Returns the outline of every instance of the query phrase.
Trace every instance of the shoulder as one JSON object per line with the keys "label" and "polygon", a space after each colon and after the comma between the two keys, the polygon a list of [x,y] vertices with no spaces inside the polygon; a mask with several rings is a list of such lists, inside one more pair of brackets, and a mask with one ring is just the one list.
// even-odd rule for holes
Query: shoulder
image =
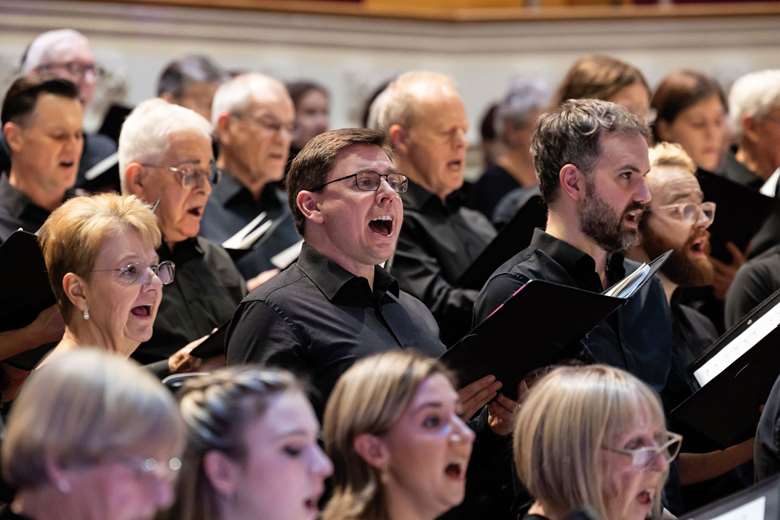
{"label": "shoulder", "polygon": [[275,304],[284,307],[294,303],[298,299],[302,296],[301,292],[307,292],[316,288],[313,284],[303,273],[298,267],[295,262],[292,265],[255,289],[244,298],[244,302],[253,301],[258,301]]}

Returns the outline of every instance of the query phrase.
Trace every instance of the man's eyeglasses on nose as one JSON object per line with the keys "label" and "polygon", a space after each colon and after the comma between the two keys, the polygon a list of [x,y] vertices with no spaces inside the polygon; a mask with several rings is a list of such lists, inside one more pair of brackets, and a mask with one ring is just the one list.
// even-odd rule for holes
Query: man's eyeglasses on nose
{"label": "man's eyeglasses on nose", "polygon": [[145,277],[149,271],[155,276],[157,276],[163,285],[169,285],[174,281],[175,271],[175,264],[170,261],[164,261],[157,264],[148,265],[139,263],[130,263],[122,267],[114,269],[93,269],[92,272],[116,272],[118,280],[125,285],[130,285],[148,283],[149,279]]}
{"label": "man's eyeglasses on nose", "polygon": [[660,206],[659,209],[664,210],[675,219],[680,220],[688,224],[696,224],[701,223],[707,225],[711,224],[714,220],[716,205],[714,202],[707,202],[697,203],[689,202],[687,203],[682,203]]}
{"label": "man's eyeglasses on nose", "polygon": [[185,164],[178,166],[166,166],[144,165],[151,168],[163,168],[175,174],[183,188],[189,188],[194,186],[201,185],[207,182],[215,186],[221,180],[222,172],[217,168],[214,160],[210,161],[208,169],[201,168],[193,164]]}
{"label": "man's eyeglasses on nose", "polygon": [[279,133],[284,132],[291,136],[294,129],[293,123],[285,124],[274,118],[266,116],[255,116],[247,114],[233,113],[233,117],[247,121],[251,125],[273,133]]}
{"label": "man's eyeglasses on nose", "polygon": [[52,63],[41,65],[37,67],[38,70],[44,72],[49,72],[58,69],[63,70],[75,77],[83,78],[87,76],[97,77],[102,75],[103,69],[92,63],[85,63],[74,61],[69,61],[71,62]]}
{"label": "man's eyeglasses on nose", "polygon": [[643,469],[649,467],[656,459],[660,455],[667,464],[674,460],[680,451],[683,436],[669,431],[663,433],[655,446],[650,446],[633,449],[603,447],[605,450],[629,456],[632,458],[632,465],[638,469]]}
{"label": "man's eyeglasses on nose", "polygon": [[398,173],[388,173],[384,174],[371,170],[366,170],[328,181],[315,188],[310,191],[320,191],[327,185],[354,177],[356,186],[360,191],[377,191],[381,184],[383,178],[395,192],[400,194],[406,192],[408,188],[408,179],[405,175]]}

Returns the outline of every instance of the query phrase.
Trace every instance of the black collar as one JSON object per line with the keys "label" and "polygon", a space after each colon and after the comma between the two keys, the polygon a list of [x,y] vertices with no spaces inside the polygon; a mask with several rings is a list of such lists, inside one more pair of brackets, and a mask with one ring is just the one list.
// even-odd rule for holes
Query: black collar
{"label": "black collar", "polygon": [[[50,211],[35,204],[28,196],[11,185],[9,179],[9,175],[6,171],[5,173],[0,174],[0,207],[11,217],[19,221],[35,225],[36,229],[43,224],[50,214]],[[63,201],[73,196],[73,192],[67,192]]]}
{"label": "black collar", "polygon": [[331,301],[339,300],[348,301],[353,298],[369,297],[379,300],[389,292],[398,298],[399,292],[398,284],[394,278],[379,266],[375,266],[374,277],[374,288],[373,293],[364,277],[357,277],[323,255],[304,241],[300,255],[297,262],[299,268],[320,290]]}
{"label": "black collar", "polygon": [[284,204],[276,183],[270,183],[266,184],[261,192],[259,200],[255,200],[251,192],[236,178],[227,171],[223,169],[223,175],[219,182],[215,187],[210,197],[216,200],[220,205],[225,206],[244,203],[266,208],[266,207],[275,209]]}
{"label": "black collar", "polygon": [[161,261],[166,260],[183,263],[192,258],[197,257],[201,257],[205,255],[205,251],[206,239],[199,237],[189,238],[174,244],[172,251],[163,237],[163,241],[157,251]]}
{"label": "black collar", "polygon": [[437,196],[416,183],[409,181],[407,193],[402,194],[404,208],[425,212],[436,210],[446,213],[455,213],[463,204],[467,195],[461,190],[457,190],[446,197],[444,202]]}

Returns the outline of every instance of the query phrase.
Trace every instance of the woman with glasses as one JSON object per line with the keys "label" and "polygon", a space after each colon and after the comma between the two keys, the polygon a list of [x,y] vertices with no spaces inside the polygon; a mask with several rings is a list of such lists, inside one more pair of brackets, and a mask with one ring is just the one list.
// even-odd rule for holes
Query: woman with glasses
{"label": "woman with glasses", "polygon": [[459,402],[451,374],[437,361],[409,351],[393,351],[362,359],[344,373],[331,395],[325,412],[324,427],[325,447],[334,464],[333,495],[323,514],[324,520],[433,520],[462,502],[465,492],[466,472],[475,435],[459,416]]}
{"label": "woman with glasses", "polygon": [[162,286],[173,282],[175,266],[170,262],[160,262],[155,251],[161,239],[155,216],[149,207],[133,196],[124,197],[114,194],[105,194],[92,197],[79,197],[69,200],[51,214],[38,233],[51,285],[66,325],[64,336],[52,353],[52,357],[81,346],[94,345],[128,358],[140,343],[149,339],[162,297]]}
{"label": "woman with glasses", "polygon": [[180,394],[180,409],[188,430],[188,439],[178,491],[178,499],[168,518],[179,520],[232,520],[253,519],[276,520],[310,520],[318,517],[318,501],[324,491],[324,481],[332,473],[332,465],[317,443],[319,425],[300,382],[288,372],[249,366],[222,369],[187,381]]}
{"label": "woman with glasses", "polygon": [[664,415],[659,398],[650,387],[625,371],[603,365],[557,368],[532,387],[521,407],[515,426],[513,443],[515,463],[520,479],[535,500],[526,519],[561,520],[573,511],[587,510],[601,520],[641,520],[661,517],[661,494],[666,480],[669,464],[678,453],[682,437],[666,430]]}
{"label": "woman with glasses", "polygon": [[173,500],[173,485],[181,463],[179,458],[184,445],[185,429],[172,396],[154,377],[134,363],[98,349],[83,348],[57,356],[33,373],[23,388],[10,414],[2,448],[2,475],[18,490],[10,508],[19,516],[36,520],[74,519],[83,520],[138,520],[154,518],[156,512],[169,506]]}

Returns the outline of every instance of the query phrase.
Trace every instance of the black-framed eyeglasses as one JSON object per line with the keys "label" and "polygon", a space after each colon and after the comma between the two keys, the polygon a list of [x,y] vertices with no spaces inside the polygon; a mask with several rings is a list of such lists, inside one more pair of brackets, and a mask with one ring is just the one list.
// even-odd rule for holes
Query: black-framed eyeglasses
{"label": "black-framed eyeglasses", "polygon": [[222,172],[217,168],[215,160],[210,160],[208,169],[202,168],[193,164],[185,164],[178,166],[143,165],[152,168],[159,168],[164,169],[176,175],[183,188],[188,188],[201,185],[205,182],[209,182],[212,186],[218,184],[222,176]]}
{"label": "black-framed eyeglasses", "polygon": [[150,272],[160,280],[163,285],[169,285],[174,281],[175,273],[175,264],[171,261],[164,261],[157,264],[150,265],[139,263],[129,263],[123,267],[112,269],[93,269],[92,272],[116,272],[118,280],[125,285],[144,284],[148,283],[152,278],[145,278],[149,272]]}
{"label": "black-framed eyeglasses", "polygon": [[681,446],[683,437],[679,434],[667,431],[663,433],[657,441],[657,445],[653,446],[642,447],[634,449],[603,447],[605,450],[629,456],[632,458],[632,465],[638,469],[643,469],[649,467],[656,459],[660,454],[667,464],[674,460],[679,453]]}
{"label": "black-framed eyeglasses", "polygon": [[328,181],[310,191],[320,191],[326,186],[330,184],[348,179],[354,178],[357,189],[364,191],[377,191],[381,184],[383,178],[395,192],[400,194],[406,192],[408,188],[408,178],[404,175],[396,172],[386,173],[380,173],[373,170],[364,170],[356,173]]}

